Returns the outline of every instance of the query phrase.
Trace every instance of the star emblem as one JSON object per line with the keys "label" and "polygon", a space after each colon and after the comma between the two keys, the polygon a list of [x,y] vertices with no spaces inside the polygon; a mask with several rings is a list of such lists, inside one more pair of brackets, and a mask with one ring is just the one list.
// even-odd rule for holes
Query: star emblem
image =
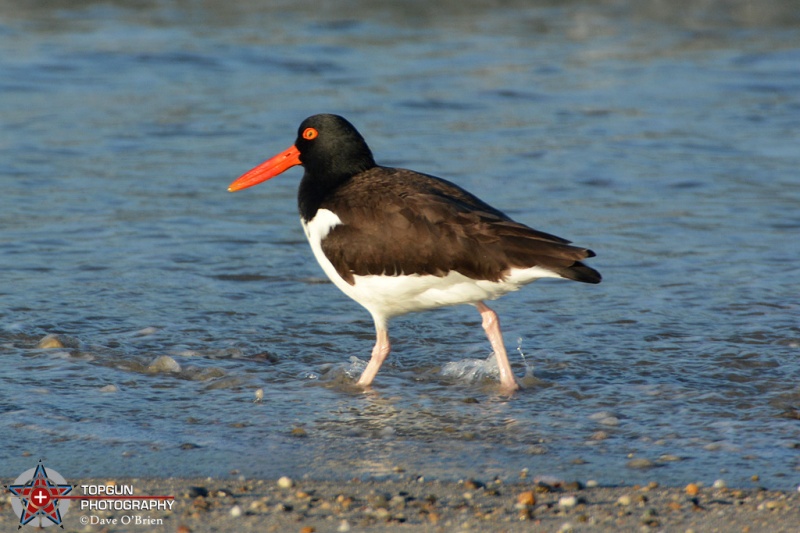
{"label": "star emblem", "polygon": [[46,519],[63,528],[61,513],[59,507],[59,498],[66,495],[73,489],[72,485],[54,483],[48,476],[46,469],[40,460],[31,479],[23,484],[11,485],[7,487],[9,491],[20,499],[22,506],[19,528],[29,523],[39,516],[42,522]]}

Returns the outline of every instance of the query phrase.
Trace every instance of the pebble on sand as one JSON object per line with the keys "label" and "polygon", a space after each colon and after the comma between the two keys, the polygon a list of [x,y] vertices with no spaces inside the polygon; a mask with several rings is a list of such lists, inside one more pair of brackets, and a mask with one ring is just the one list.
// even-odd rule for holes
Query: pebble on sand
{"label": "pebble on sand", "polygon": [[685,491],[687,495],[691,496],[695,496],[699,493],[700,489],[699,485],[695,483],[690,483],[685,487]]}
{"label": "pebble on sand", "polygon": [[[281,486],[274,480],[213,480],[214,488],[193,486],[190,480],[154,480],[158,485],[141,489],[178,494],[187,502],[175,525],[185,525],[197,533],[230,530],[232,522],[240,532],[283,531],[298,533],[315,530],[319,532],[444,531],[596,531],[601,532],[634,531],[756,531],[795,532],[800,521],[800,494],[794,491],[740,490],[710,495],[699,505],[696,497],[687,497],[685,487],[661,488],[653,481],[645,486],[598,487],[586,492],[569,484],[552,480],[553,485],[548,492],[540,493],[529,482],[509,481],[498,494],[491,493],[497,482],[476,482],[442,483],[435,480],[419,484],[414,475],[402,479],[382,481],[355,479],[348,482],[293,481],[293,488],[286,488],[292,480],[287,476]],[[472,498],[461,498],[464,490],[470,490]]]}
{"label": "pebble on sand", "polygon": [[581,501],[575,496],[564,496],[559,499],[558,504],[560,508],[569,509],[574,508]]}
{"label": "pebble on sand", "polygon": [[286,476],[281,476],[283,477],[279,478],[277,483],[279,487],[285,489],[291,488],[295,485],[292,479]]}
{"label": "pebble on sand", "polygon": [[208,489],[204,487],[200,486],[190,486],[187,493],[187,497],[191,498],[204,497],[202,498],[208,497],[209,493]]}
{"label": "pebble on sand", "polygon": [[526,491],[518,494],[517,499],[518,504],[526,506],[531,506],[536,503],[536,499],[533,491]]}

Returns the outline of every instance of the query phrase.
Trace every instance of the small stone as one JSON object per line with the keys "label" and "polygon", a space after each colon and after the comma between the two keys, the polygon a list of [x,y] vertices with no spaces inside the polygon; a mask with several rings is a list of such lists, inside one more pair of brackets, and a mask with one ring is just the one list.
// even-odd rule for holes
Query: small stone
{"label": "small stone", "polygon": [[606,440],[609,436],[608,432],[601,430],[595,432],[590,436],[590,440],[597,441]]}
{"label": "small stone", "polygon": [[307,437],[307,433],[306,430],[301,427],[297,427],[292,429],[291,434],[294,437],[302,438]]}
{"label": "small stone", "polygon": [[207,499],[203,497],[196,497],[192,502],[192,507],[197,511],[207,511],[211,506],[211,502]]}
{"label": "small stone", "polygon": [[263,388],[257,388],[255,392],[254,403],[262,403],[264,396],[264,392]]}
{"label": "small stone", "polygon": [[300,533],[315,533],[316,531],[317,530],[313,527],[311,526],[307,526],[300,529]]}
{"label": "small stone", "polygon": [[268,508],[267,503],[264,499],[257,499],[259,500],[254,500],[250,503],[249,508],[252,511],[256,513],[261,513],[266,512]]}
{"label": "small stone", "polygon": [[722,489],[727,488],[727,486],[726,482],[722,479],[718,479],[714,481],[713,486],[716,489]]}
{"label": "small stone", "polygon": [[695,496],[699,493],[700,489],[700,488],[697,484],[693,483],[689,483],[685,488],[685,491],[687,495],[691,496]]}
{"label": "small stone", "polygon": [[42,349],[46,349],[63,348],[66,346],[59,337],[58,335],[49,334],[42,338],[37,344],[37,348]]}
{"label": "small stone", "polygon": [[599,485],[598,481],[594,480],[587,480],[586,483],[586,487],[589,488],[595,488],[599,486]]}
{"label": "small stone", "polygon": [[342,520],[339,525],[337,529],[338,532],[343,533],[349,532],[351,530],[351,526],[347,520]]}
{"label": "small stone", "polygon": [[579,502],[578,498],[574,496],[564,496],[559,499],[558,505],[565,509],[570,509],[576,507]]}
{"label": "small stone", "polygon": [[192,530],[187,526],[182,524],[176,529],[176,533],[192,533]]}
{"label": "small stone", "polygon": [[148,365],[147,370],[150,373],[171,373],[180,372],[181,368],[179,364],[176,360],[169,356],[163,355],[165,356],[160,356],[155,359]]}
{"label": "small stone", "polygon": [[235,505],[230,509],[230,513],[231,517],[236,518],[240,517],[243,513],[243,512],[240,506],[236,505]]}
{"label": "small stone", "polygon": [[204,497],[204,498],[208,496],[209,492],[207,488],[199,486],[191,486],[188,490],[188,496],[191,498]]}
{"label": "small stone", "polygon": [[659,527],[660,523],[657,518],[657,513],[655,509],[650,508],[646,510],[643,514],[641,518],[642,523],[650,527]]}
{"label": "small stone", "polygon": [[389,501],[390,508],[402,510],[406,508],[406,499],[400,495],[395,495]]}
{"label": "small stone", "polygon": [[617,501],[617,505],[623,506],[627,506],[631,505],[632,501],[630,496],[628,495],[623,495],[619,497]]}
{"label": "small stone", "polygon": [[526,491],[517,495],[517,502],[522,505],[531,506],[535,505],[536,499],[533,491]]}
{"label": "small stone", "polygon": [[750,477],[753,482],[758,482],[760,478],[759,479],[759,475],[754,475]]}
{"label": "small stone", "polygon": [[119,390],[117,386],[112,384],[110,384],[100,388],[100,392],[107,393],[111,393],[118,392]]}
{"label": "small stone", "polygon": [[286,476],[283,476],[277,480],[277,486],[283,489],[288,489],[293,487],[294,483],[292,479]]}
{"label": "small stone", "polygon": [[756,509],[761,510],[767,509],[766,510],[772,511],[782,506],[782,502],[777,501],[773,500],[767,500],[760,504]]}
{"label": "small stone", "polygon": [[336,501],[342,508],[345,511],[349,510],[354,503],[354,499],[348,496],[347,496],[341,494],[337,496]]}
{"label": "small stone", "polygon": [[485,484],[479,481],[473,479],[469,479],[464,482],[464,487],[470,490],[476,490],[485,486]]}
{"label": "small stone", "polygon": [[682,460],[683,459],[679,456],[671,454],[664,454],[659,457],[659,461],[666,462],[677,462]]}
{"label": "small stone", "polygon": [[571,533],[575,530],[571,523],[565,523],[563,524],[562,524],[558,531],[558,533]]}
{"label": "small stone", "polygon": [[645,458],[634,458],[629,461],[625,464],[628,468],[637,469],[647,469],[652,468],[656,465],[650,460]]}

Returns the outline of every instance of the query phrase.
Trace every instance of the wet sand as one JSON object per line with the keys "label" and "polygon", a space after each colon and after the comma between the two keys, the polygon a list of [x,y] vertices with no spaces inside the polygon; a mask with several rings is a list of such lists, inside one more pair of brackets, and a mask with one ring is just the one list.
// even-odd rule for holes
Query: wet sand
{"label": "wet sand", "polygon": [[[156,479],[96,480],[82,483],[111,483],[132,485],[137,495],[175,495],[172,511],[81,511],[74,501],[65,520],[65,531],[152,531],[201,532],[224,531],[255,532],[323,532],[368,531],[407,532],[493,531],[502,532],[542,531],[549,532],[585,531],[766,532],[800,532],[800,492],[694,486],[661,488],[655,481],[645,486],[609,487],[584,485],[577,482],[543,482],[524,479],[511,482],[496,480],[465,480],[453,483],[410,477],[396,480],[335,482],[310,480],[196,479]],[[7,530],[16,523],[6,497],[0,515],[0,529]],[[84,525],[93,515],[95,524]],[[96,523],[102,518],[106,525]]]}

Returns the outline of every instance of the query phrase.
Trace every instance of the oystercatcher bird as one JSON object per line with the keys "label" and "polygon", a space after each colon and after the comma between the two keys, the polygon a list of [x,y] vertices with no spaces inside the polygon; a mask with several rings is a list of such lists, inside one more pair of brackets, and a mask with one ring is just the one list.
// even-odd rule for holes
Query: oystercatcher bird
{"label": "oystercatcher bird", "polygon": [[390,351],[388,320],[397,315],[458,304],[473,304],[482,316],[482,324],[497,359],[501,387],[509,392],[519,387],[510,367],[497,315],[485,303],[543,277],[560,278],[588,283],[600,283],[601,275],[581,261],[596,255],[592,250],[570,245],[567,240],[534,229],[517,222],[451,182],[414,171],[377,165],[362,135],[345,119],[333,114],[312,115],[301,123],[294,145],[242,175],[228,187],[232,192],[256,185],[300,164],[306,169],[299,186],[298,200],[301,222],[313,252],[325,273],[338,288],[368,310],[374,321],[377,339],[369,362],[357,384],[369,387]]}

